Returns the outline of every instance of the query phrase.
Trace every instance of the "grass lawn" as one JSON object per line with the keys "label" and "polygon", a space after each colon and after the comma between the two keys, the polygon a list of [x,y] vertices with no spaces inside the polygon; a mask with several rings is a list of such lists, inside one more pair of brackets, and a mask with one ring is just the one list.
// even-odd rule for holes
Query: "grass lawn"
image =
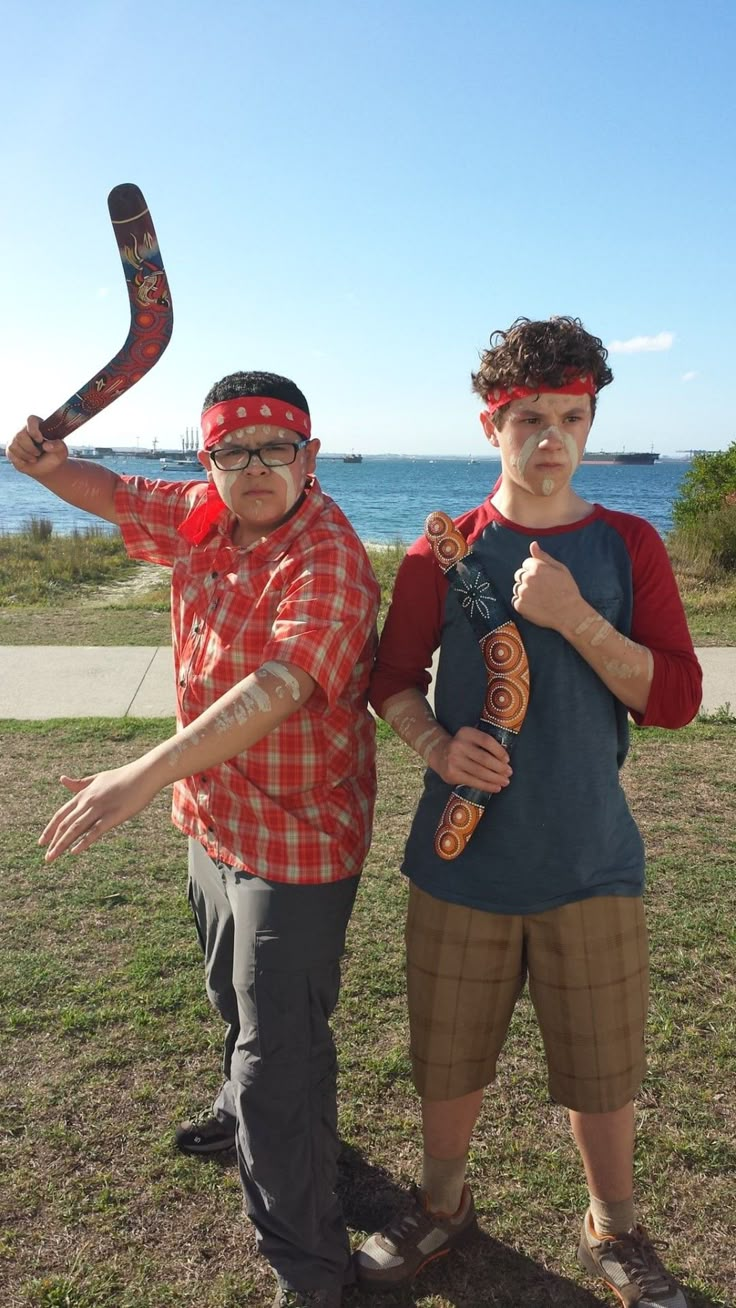
{"label": "grass lawn", "polygon": [[[0,645],[162,645],[170,643],[169,591],[166,569],[134,563],[126,555],[118,534],[96,531],[74,536],[51,536],[39,540],[28,534],[0,534]],[[736,573],[705,574],[684,561],[678,579],[695,646],[736,646]],[[368,552],[383,593],[379,627],[388,608],[396,572],[406,547],[399,542],[384,548],[371,547]]]}
{"label": "grass lawn", "polygon": [[[0,1304],[12,1308],[263,1308],[273,1288],[243,1216],[235,1162],[178,1158],[172,1149],[173,1123],[208,1103],[217,1088],[221,1030],[205,999],[200,958],[185,899],[185,841],[169,826],[167,795],[87,855],[44,868],[35,838],[63,795],[55,779],[62,770],[78,775],[131,758],[169,732],[171,723],[0,724],[4,911],[0,920]],[[736,1010],[735,881],[736,728],[709,722],[678,733],[636,732],[624,780],[650,852],[649,917],[654,941],[649,1073],[639,1109],[638,1187],[643,1221],[668,1244],[667,1258],[689,1286],[693,1308],[736,1304],[732,1217],[736,1178]],[[586,1194],[563,1112],[548,1101],[540,1042],[528,1003],[523,1000],[473,1144],[469,1169],[483,1233],[401,1296],[345,1294],[346,1308],[547,1308],[588,1308],[611,1301],[580,1273],[573,1257]],[[416,1103],[409,1077],[402,969],[402,921],[406,890],[397,869],[420,778],[420,764],[382,728],[376,835],[350,931],[336,1031],[339,1045],[343,1200],[355,1240],[385,1219],[403,1186],[416,1177],[420,1153]]]}
{"label": "grass lawn", "polygon": [[[168,570],[128,560],[119,537],[105,532],[79,537],[52,537],[45,542],[0,534],[0,645],[83,645],[96,646],[139,645],[148,646],[169,644],[171,639]],[[388,607],[396,571],[406,548],[400,544],[368,550],[382,591],[381,623]],[[59,558],[53,553],[58,545]]]}

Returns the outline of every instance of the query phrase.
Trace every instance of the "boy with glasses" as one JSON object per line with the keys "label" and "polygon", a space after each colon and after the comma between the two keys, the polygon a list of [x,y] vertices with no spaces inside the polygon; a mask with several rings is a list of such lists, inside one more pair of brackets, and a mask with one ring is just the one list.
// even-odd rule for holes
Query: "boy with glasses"
{"label": "boy with glasses", "polygon": [[[422,1098],[424,1149],[422,1180],[407,1213],[365,1242],[357,1257],[359,1277],[369,1286],[398,1287],[472,1231],[476,1217],[465,1174],[471,1134],[526,977],[545,1043],[551,1099],[567,1107],[591,1194],[579,1244],[579,1261],[614,1290],[627,1308],[686,1308],[686,1300],[637,1222],[633,1199],[634,1099],[644,1073],[644,1037],[648,992],[647,940],[642,903],[645,852],[618,778],[628,748],[628,713],[641,725],[679,727],[693,719],[700,701],[701,676],[665,546],[648,522],[586,502],[570,485],[593,421],[597,393],[613,379],[602,343],[570,317],[540,322],[521,319],[493,337],[473,381],[486,437],[501,455],[501,476],[489,498],[454,523],[464,541],[448,539],[447,559],[468,545],[486,576],[474,590],[450,588],[427,540],[412,545],[399,571],[371,686],[372,705],[427,763],[424,789],[411,828],[402,869],[410,879],[406,940],[411,1049],[415,1085]],[[467,616],[492,592],[521,636],[529,670],[513,684],[503,669],[520,662],[517,635],[498,624],[480,641]],[[469,787],[489,803],[459,856],[445,815],[456,813],[467,831],[475,805],[448,799],[455,786]],[[516,698],[527,703],[512,753],[477,724],[503,712]],[[434,713],[425,698],[433,652],[440,650]],[[498,649],[496,680],[489,678],[487,650]]]}
{"label": "boy with glasses", "polygon": [[11,463],[67,501],[119,525],[129,555],[172,568],[172,632],[176,673],[178,732],[123,768],[63,782],[74,795],[52,818],[41,837],[49,863],[65,852],[79,853],[148,804],[161,789],[174,782],[173,821],[189,838],[189,895],[204,956],[208,996],[227,1024],[222,1087],[206,1120],[182,1124],[176,1135],[179,1149],[200,1155],[236,1146],[246,1208],[256,1228],[258,1245],[278,1276],[274,1308],[304,1305],[337,1308],[352,1273],[348,1240],[335,1188],[337,1155],[336,1060],[329,1020],[338,998],[340,954],[370,836],[375,791],[375,729],[366,704],[380,592],[363,547],[340,509],[321,491],[314,475],[319,441],[312,438],[308,402],[292,381],[270,373],[244,372],[226,377],[210,391],[203,406],[201,458],[208,484],[118,476],[100,464],[68,459],[64,443],[44,441],[33,417],[7,448]]}

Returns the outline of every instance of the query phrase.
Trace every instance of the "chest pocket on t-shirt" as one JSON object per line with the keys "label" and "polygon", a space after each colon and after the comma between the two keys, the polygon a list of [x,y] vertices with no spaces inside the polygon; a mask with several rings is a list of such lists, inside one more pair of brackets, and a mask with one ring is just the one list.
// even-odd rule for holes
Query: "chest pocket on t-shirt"
{"label": "chest pocket on t-shirt", "polygon": [[597,612],[614,626],[618,628],[623,606],[623,596],[620,592],[616,594],[600,595],[584,595],[583,597]]}

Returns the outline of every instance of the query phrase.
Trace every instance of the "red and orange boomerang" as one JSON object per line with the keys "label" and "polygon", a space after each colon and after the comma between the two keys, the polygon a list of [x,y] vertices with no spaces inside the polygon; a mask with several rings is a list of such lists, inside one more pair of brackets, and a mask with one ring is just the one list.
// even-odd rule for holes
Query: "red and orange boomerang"
{"label": "red and orange boomerang", "polygon": [[[510,755],[526,715],[530,691],[529,665],[525,648],[517,625],[508,618],[507,608],[465,540],[448,515],[438,511],[427,517],[425,534],[440,567],[445,575],[478,639],[487,675],[487,681],[483,709],[477,726],[500,742]],[[439,857],[449,861],[460,856],[475,830],[492,795],[477,788],[458,785],[453,791],[445,807],[435,834],[434,847]]]}
{"label": "red and orange boomerang", "polygon": [[108,207],[123,267],[130,304],[130,328],[123,347],[107,364],[40,425],[44,438],[50,440],[64,438],[117,399],[140,380],[158,361],[169,343],[173,327],[173,312],[170,293],[154,227],[145,200],[139,188],[131,184],[122,184],[111,190],[108,199]]}

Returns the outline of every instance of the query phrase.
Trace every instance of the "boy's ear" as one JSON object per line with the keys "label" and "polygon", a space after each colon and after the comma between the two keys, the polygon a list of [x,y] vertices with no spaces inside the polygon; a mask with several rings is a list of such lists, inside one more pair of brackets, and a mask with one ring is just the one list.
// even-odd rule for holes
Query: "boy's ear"
{"label": "boy's ear", "polygon": [[307,469],[309,475],[314,475],[316,468],[316,461],[320,448],[320,442],[318,438],[311,438],[305,448],[307,459]]}
{"label": "boy's ear", "polygon": [[478,415],[486,437],[493,446],[499,446],[498,436],[491,416],[487,411],[483,411]]}
{"label": "boy's ear", "polygon": [[197,458],[200,463],[208,474],[211,472],[211,461],[210,456],[204,449],[199,449],[197,452]]}

